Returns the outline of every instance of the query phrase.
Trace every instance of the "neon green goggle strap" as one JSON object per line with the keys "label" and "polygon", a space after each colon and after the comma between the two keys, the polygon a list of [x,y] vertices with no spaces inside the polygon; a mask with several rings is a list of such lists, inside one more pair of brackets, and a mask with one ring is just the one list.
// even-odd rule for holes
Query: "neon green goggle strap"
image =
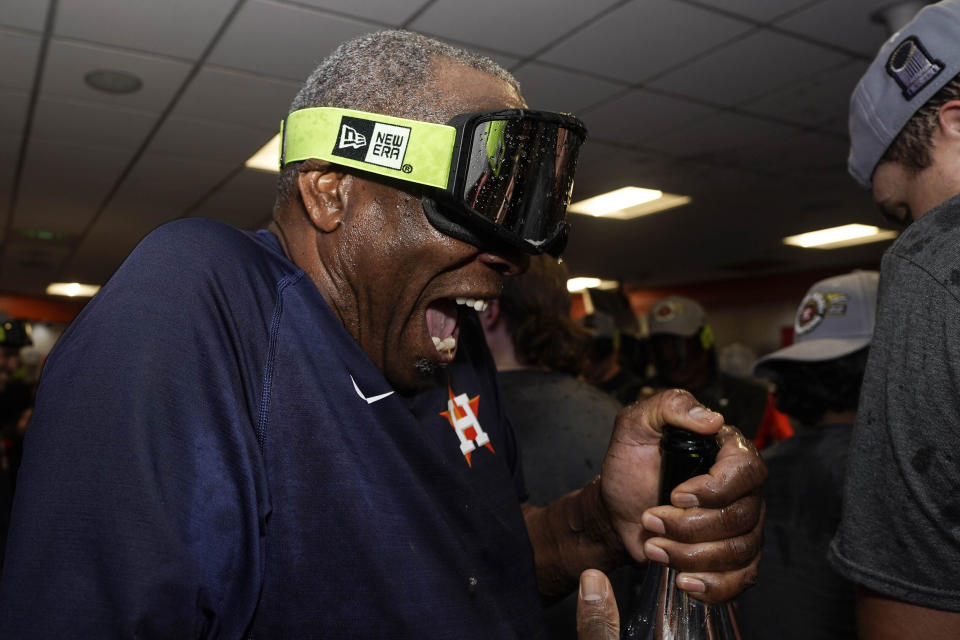
{"label": "neon green goggle strap", "polygon": [[389,177],[443,189],[447,187],[457,132],[456,127],[334,107],[315,107],[293,111],[281,125],[281,143],[280,166],[313,158]]}

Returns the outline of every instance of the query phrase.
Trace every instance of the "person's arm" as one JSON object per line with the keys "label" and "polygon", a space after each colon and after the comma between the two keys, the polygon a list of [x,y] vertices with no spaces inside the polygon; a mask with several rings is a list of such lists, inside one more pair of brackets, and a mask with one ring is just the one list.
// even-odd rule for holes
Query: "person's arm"
{"label": "person's arm", "polygon": [[629,556],[610,522],[610,517],[600,495],[600,476],[582,489],[568,494],[545,508],[524,503],[523,511],[534,550],[539,592],[545,601],[550,602],[563,597],[573,590],[581,572],[591,567],[608,571],[627,561]]}
{"label": "person's arm", "polygon": [[[549,601],[572,591],[581,572],[587,568],[610,569],[629,561],[646,562],[648,558],[665,559],[679,570],[678,587],[710,602],[727,601],[755,581],[761,540],[763,505],[758,493],[766,474],[762,459],[737,430],[722,425],[721,415],[703,409],[688,392],[669,391],[628,407],[620,412],[600,478],[544,508],[526,506],[524,512],[534,550],[540,594]],[[709,474],[693,478],[677,487],[671,495],[672,505],[657,506],[660,433],[665,423],[704,433],[720,433],[722,448]]]}
{"label": "person's arm", "polygon": [[230,309],[229,291],[205,286],[204,267],[220,258],[213,237],[177,234],[168,226],[146,239],[58,341],[44,370],[34,415],[28,430],[0,590],[0,638],[160,638],[241,637],[255,609],[261,581],[262,518],[268,507],[256,435],[243,400],[236,346],[242,342],[211,308]]}
{"label": "person's arm", "polygon": [[912,638],[922,638],[926,640],[949,640],[957,638],[960,628],[960,613],[927,608],[890,598],[866,589],[859,589],[857,599],[857,613],[858,635],[862,640],[902,640]]}

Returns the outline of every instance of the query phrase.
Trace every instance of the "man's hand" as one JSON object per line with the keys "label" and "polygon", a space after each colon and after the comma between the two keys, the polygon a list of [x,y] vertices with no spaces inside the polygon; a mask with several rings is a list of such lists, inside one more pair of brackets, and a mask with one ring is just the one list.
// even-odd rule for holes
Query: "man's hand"
{"label": "man's hand", "polygon": [[[677,578],[677,587],[707,602],[723,602],[731,599],[756,580],[762,532],[763,510],[760,489],[766,477],[766,467],[756,450],[735,428],[723,425],[723,417],[702,407],[688,392],[673,389],[627,407],[620,412],[602,470],[601,495],[610,515],[613,526],[630,555],[639,562],[651,560],[671,565],[680,571]],[[670,505],[657,506],[660,455],[658,448],[663,425],[672,425],[705,434],[719,433],[722,447],[709,473],[688,480],[672,491]]]}
{"label": "man's hand", "polygon": [[620,635],[619,612],[610,581],[603,572],[593,569],[587,569],[581,575],[577,611],[577,622],[578,640],[619,640]]}

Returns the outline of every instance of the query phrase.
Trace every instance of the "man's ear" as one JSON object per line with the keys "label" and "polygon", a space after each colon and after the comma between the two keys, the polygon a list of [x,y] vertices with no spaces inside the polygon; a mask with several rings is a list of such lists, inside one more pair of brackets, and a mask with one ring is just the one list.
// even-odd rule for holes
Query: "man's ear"
{"label": "man's ear", "polygon": [[316,160],[308,160],[303,163],[298,174],[298,186],[304,206],[311,221],[316,228],[327,233],[334,231],[341,223],[343,218],[343,200],[340,187],[345,173],[337,170],[328,162]]}
{"label": "man's ear", "polygon": [[939,114],[939,124],[943,134],[948,138],[960,141],[960,100],[950,100],[940,107]]}

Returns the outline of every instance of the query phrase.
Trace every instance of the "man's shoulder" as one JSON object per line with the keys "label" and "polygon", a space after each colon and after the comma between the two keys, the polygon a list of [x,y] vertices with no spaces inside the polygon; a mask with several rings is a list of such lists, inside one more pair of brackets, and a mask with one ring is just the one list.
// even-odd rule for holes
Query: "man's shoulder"
{"label": "man's shoulder", "polygon": [[888,249],[885,256],[893,256],[924,264],[936,259],[942,247],[956,247],[960,242],[960,194],[942,203],[921,217],[907,228]]}
{"label": "man's shoulder", "polygon": [[257,251],[258,242],[252,241],[254,235],[221,221],[207,218],[184,218],[162,224],[146,235],[137,248],[179,254],[188,259],[207,259],[214,258],[223,253],[228,253]]}
{"label": "man's shoulder", "polygon": [[243,278],[245,273],[271,271],[278,275],[295,267],[283,256],[278,244],[268,232],[252,232],[239,229],[221,221],[203,218],[186,218],[162,224],[145,236],[129,255],[118,273],[134,271],[143,274],[167,274],[175,271],[178,280],[203,279],[215,276],[226,281],[237,278]]}
{"label": "man's shoulder", "polygon": [[955,257],[960,244],[960,195],[936,207],[907,228],[884,253],[881,266],[880,299],[886,304],[896,304],[899,299],[912,305],[938,291],[960,301],[960,272],[956,265]]}

